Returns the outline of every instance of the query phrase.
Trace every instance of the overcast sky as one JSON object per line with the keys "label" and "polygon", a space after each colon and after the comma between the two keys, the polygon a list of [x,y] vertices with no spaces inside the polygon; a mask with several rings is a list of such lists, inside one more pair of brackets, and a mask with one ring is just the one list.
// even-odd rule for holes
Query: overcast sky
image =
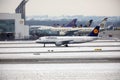
{"label": "overcast sky", "polygon": [[[53,16],[70,15],[77,15],[94,16],[120,16],[120,0],[29,0],[27,4],[26,5],[26,14],[27,16],[34,15],[44,15]],[[22,0],[0,0],[0,13],[13,13],[15,12],[15,8],[19,5]]]}

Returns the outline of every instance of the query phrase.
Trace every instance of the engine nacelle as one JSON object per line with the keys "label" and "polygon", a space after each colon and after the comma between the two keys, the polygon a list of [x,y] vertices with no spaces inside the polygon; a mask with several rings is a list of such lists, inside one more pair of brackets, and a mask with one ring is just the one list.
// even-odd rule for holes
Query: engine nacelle
{"label": "engine nacelle", "polygon": [[60,31],[59,35],[60,34],[61,35],[65,35],[65,32],[64,31]]}
{"label": "engine nacelle", "polygon": [[62,44],[62,42],[56,42],[55,45],[57,46],[61,46]]}

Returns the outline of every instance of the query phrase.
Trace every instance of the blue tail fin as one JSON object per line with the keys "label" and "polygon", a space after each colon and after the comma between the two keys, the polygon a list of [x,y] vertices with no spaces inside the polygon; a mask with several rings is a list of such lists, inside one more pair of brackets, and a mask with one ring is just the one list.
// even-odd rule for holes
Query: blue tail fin
{"label": "blue tail fin", "polygon": [[93,32],[89,32],[91,33],[87,36],[98,36],[99,32],[100,26],[96,26],[92,31]]}
{"label": "blue tail fin", "polygon": [[90,20],[88,26],[89,27],[90,27],[93,21],[94,20]]}
{"label": "blue tail fin", "polygon": [[65,26],[66,27],[75,27],[76,25],[77,19],[73,19],[70,23]]}

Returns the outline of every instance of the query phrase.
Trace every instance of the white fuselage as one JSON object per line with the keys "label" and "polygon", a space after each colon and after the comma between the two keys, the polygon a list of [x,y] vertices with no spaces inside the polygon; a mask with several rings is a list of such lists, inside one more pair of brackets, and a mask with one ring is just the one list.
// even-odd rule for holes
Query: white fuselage
{"label": "white fuselage", "polygon": [[81,43],[88,42],[93,40],[98,39],[98,37],[94,37],[84,36],[49,36],[45,37],[42,37],[35,41],[38,43],[46,43],[50,44],[51,43],[58,43],[67,42],[68,40],[68,44],[77,43]]}
{"label": "white fuselage", "polygon": [[[76,28],[70,27],[59,27],[61,26],[57,27],[47,26],[42,26],[38,29],[40,30],[44,30],[49,29],[53,31],[59,31],[60,33],[60,35],[64,35],[67,31],[73,31],[77,30],[82,33],[87,32],[89,33],[90,32],[95,28],[93,27],[74,27]],[[100,28],[100,30],[103,30],[105,28]]]}

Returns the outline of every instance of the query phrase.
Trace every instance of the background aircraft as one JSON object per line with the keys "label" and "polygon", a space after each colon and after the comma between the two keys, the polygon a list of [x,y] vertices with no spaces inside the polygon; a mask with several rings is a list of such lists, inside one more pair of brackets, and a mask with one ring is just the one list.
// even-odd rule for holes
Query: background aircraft
{"label": "background aircraft", "polygon": [[[76,27],[72,27],[76,25],[76,23],[77,19],[73,19],[71,22],[64,27],[60,26],[59,27],[45,26],[38,26],[32,29],[33,28],[30,29],[31,39],[37,39],[42,36],[84,36],[89,34],[94,28],[95,27],[91,27],[91,25],[93,21],[94,20],[89,20],[86,24],[85,26]],[[99,25],[100,25],[100,31],[106,30],[105,29],[106,27],[105,26],[107,19],[108,18],[104,18]],[[69,28],[68,26],[69,24]],[[70,26],[71,24],[71,28]]]}
{"label": "background aircraft", "polygon": [[[84,27],[81,26],[81,27],[73,27],[73,26],[76,26],[76,21],[77,21],[77,19],[73,19],[74,20],[69,23],[66,27],[60,27],[60,26],[59,27],[50,27],[48,28],[48,27],[44,27],[44,28],[38,28],[39,30],[45,30],[45,29],[49,29],[53,31],[59,31],[59,35],[63,35],[64,36],[64,35],[69,35],[70,36],[73,33],[73,36],[75,31],[75,35],[86,35],[86,34],[89,34],[94,29],[94,27],[91,27],[91,24],[92,24],[93,20],[88,21],[87,24]],[[100,31],[105,30],[105,25],[107,20],[107,18],[105,18],[101,21],[101,23],[99,24],[100,25]],[[72,25],[71,27],[70,26],[68,27],[69,24],[71,24]],[[74,25],[72,25],[72,23],[74,23]],[[70,35],[68,33],[72,33]],[[85,27],[86,26],[86,27]]]}

